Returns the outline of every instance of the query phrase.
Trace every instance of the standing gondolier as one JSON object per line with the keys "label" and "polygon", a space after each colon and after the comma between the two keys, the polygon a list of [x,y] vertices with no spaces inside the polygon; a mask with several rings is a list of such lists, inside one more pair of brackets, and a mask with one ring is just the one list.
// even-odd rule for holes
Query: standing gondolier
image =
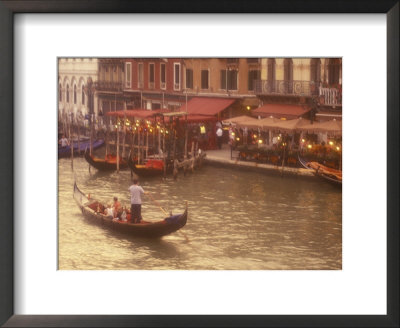
{"label": "standing gondolier", "polygon": [[131,196],[131,223],[138,223],[142,220],[141,211],[141,197],[143,194],[147,194],[148,193],[144,191],[142,187],[138,185],[138,179],[135,178],[133,181],[133,185],[130,186],[129,189]]}

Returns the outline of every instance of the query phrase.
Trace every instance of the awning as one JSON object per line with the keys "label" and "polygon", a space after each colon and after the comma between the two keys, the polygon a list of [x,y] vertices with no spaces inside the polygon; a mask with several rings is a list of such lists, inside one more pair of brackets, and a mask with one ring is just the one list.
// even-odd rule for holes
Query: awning
{"label": "awning", "polygon": [[300,130],[311,132],[316,132],[316,133],[320,132],[324,132],[336,135],[341,135],[342,133],[342,122],[334,119],[335,120],[320,122],[315,122],[312,124],[305,125],[300,128]]}
{"label": "awning", "polygon": [[215,115],[222,111],[228,107],[235,102],[235,99],[222,98],[200,97],[194,97],[187,102],[187,111],[186,108],[186,103],[181,106],[177,111],[183,111],[187,112],[192,115],[196,114],[197,115]]}
{"label": "awning", "polygon": [[234,117],[232,118],[228,118],[223,120],[222,123],[227,124],[237,124],[250,121],[254,121],[258,120],[256,118],[245,115],[241,115],[241,116]]}
{"label": "awning", "polygon": [[267,117],[272,116],[278,118],[294,119],[302,116],[311,110],[311,108],[307,106],[298,105],[282,104],[266,104],[256,109],[252,110],[252,115],[255,116]]}
{"label": "awning", "polygon": [[130,118],[134,117],[135,118],[148,118],[164,112],[167,112],[167,110],[153,110],[139,109],[136,109],[132,110],[125,110],[111,111],[106,113],[105,115],[107,116],[111,116],[123,118],[125,117]]}
{"label": "awning", "polygon": [[291,120],[280,120],[273,124],[271,127],[273,130],[286,131],[292,132],[301,130],[301,127],[310,124],[310,120],[304,119],[300,117],[300,118],[295,119]]}

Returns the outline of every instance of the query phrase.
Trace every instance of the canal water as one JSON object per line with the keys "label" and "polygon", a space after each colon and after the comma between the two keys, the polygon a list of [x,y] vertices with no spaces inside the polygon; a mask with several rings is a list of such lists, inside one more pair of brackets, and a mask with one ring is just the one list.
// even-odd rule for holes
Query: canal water
{"label": "canal water", "polygon": [[170,177],[165,180],[161,178],[144,178],[139,181],[145,191],[150,192],[157,204],[148,196],[143,197],[142,213],[144,220],[155,221],[163,219],[164,215],[160,207],[174,214],[182,213],[188,201],[188,222],[182,230],[157,240],[138,239],[107,230],[84,219],[73,198],[73,184],[75,178],[81,190],[95,198],[108,203],[112,202],[112,197],[117,196],[123,205],[129,206],[129,195],[128,188],[132,182],[129,170],[108,173],[100,172],[93,168],[89,171],[88,165],[83,158],[74,158],[74,171],[68,158],[59,160],[58,255],[59,270],[340,270],[342,266],[342,194],[340,189],[318,179],[286,176],[282,177],[266,173],[241,171],[236,169],[207,166],[185,176],[180,173],[176,182]]}

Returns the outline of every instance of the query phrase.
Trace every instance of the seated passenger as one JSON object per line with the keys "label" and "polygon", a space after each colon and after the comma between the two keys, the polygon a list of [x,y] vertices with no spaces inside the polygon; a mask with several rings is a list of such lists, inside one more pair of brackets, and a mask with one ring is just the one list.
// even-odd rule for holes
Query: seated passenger
{"label": "seated passenger", "polygon": [[114,197],[113,210],[113,216],[114,218],[119,217],[122,213],[122,207],[120,202],[119,202],[117,197]]}
{"label": "seated passenger", "polygon": [[113,210],[110,203],[109,205],[108,203],[107,208],[106,207],[104,213],[107,217],[112,218],[114,217],[113,212]]}

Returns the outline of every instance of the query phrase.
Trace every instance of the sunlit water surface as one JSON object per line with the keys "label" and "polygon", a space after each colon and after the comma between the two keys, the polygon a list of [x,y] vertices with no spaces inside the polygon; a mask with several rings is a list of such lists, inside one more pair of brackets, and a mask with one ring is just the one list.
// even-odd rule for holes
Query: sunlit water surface
{"label": "sunlit water surface", "polygon": [[119,197],[121,203],[129,206],[129,195],[128,188],[131,184],[130,171],[104,173],[92,168],[90,173],[85,159],[75,157],[73,172],[70,159],[59,159],[59,214],[58,218],[59,244],[59,269],[64,270],[139,270],[143,269],[166,270],[174,269],[183,270],[266,270],[277,269],[281,270],[342,269],[342,194],[340,189],[317,179],[269,175],[265,173],[239,171],[235,169],[206,166],[192,174],[180,174],[176,182],[170,176],[164,182],[162,178],[143,178],[140,182],[144,189],[152,194],[158,205],[145,195],[142,207],[143,218],[150,221],[162,220],[164,215],[160,207],[175,214],[184,211],[184,202],[188,201],[189,214],[187,224],[182,230],[157,240],[138,239],[105,229],[84,219],[72,196],[74,179],[83,191],[104,202],[111,202],[114,195]]}

